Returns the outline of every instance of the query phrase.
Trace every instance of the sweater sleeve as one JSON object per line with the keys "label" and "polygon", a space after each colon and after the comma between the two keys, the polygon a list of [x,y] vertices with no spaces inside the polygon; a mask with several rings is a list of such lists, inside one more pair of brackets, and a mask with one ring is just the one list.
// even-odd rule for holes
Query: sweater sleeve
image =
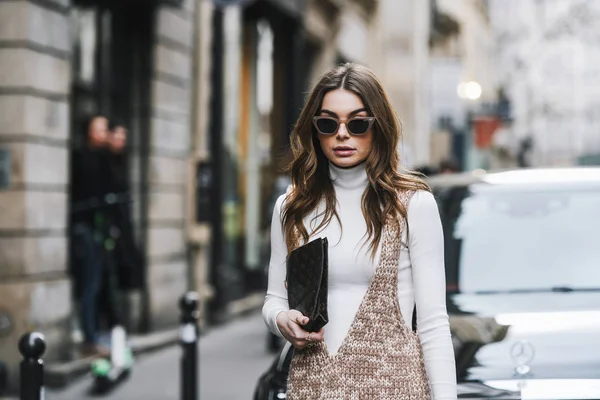
{"label": "sweater sleeve", "polygon": [[267,326],[271,332],[281,337],[283,337],[276,323],[276,317],[281,312],[289,310],[287,295],[287,291],[285,287],[286,271],[287,246],[283,234],[282,229],[281,210],[285,195],[281,195],[277,200],[274,207],[271,225],[270,239],[271,253],[268,271],[268,287],[262,311],[263,318]]}
{"label": "sweater sleeve", "polygon": [[433,400],[444,400],[457,399],[457,390],[455,361],[446,306],[445,270],[444,263],[444,241],[440,217],[436,202],[432,194],[425,191],[419,191],[412,196],[408,209],[409,240],[408,244],[413,276],[413,283],[417,313],[418,334],[423,348],[426,369],[432,390]]}

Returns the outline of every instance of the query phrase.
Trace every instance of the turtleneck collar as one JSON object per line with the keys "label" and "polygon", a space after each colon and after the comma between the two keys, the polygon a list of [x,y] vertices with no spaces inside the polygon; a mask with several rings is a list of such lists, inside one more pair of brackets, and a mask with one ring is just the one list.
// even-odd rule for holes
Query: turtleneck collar
{"label": "turtleneck collar", "polygon": [[365,188],[368,183],[368,179],[366,171],[366,163],[363,162],[353,167],[347,168],[342,168],[337,166],[332,163],[329,163],[330,178],[331,178],[335,187],[350,189]]}

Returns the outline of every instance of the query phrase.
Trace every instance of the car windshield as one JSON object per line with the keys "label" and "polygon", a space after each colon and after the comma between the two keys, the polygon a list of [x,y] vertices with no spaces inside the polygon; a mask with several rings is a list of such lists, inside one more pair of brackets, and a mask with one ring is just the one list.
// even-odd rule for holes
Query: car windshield
{"label": "car windshield", "polygon": [[450,291],[459,291],[463,293],[484,292],[555,290],[582,290],[600,288],[600,184],[593,187],[534,187],[479,184],[437,192],[446,239],[446,266]]}

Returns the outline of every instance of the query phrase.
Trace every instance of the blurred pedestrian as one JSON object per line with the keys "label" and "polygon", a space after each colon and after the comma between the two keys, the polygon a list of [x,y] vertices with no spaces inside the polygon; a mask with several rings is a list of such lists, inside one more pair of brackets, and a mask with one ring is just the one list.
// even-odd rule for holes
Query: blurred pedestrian
{"label": "blurred pedestrian", "polygon": [[[292,133],[291,141],[294,158],[289,167],[292,183],[287,193],[279,197],[273,211],[268,289],[263,310],[264,319],[272,332],[285,338],[295,346],[288,382],[287,399],[373,398],[375,394],[379,398],[457,399],[455,364],[445,300],[444,243],[440,219],[436,202],[426,183],[416,176],[401,169],[398,148],[400,137],[399,121],[377,77],[367,68],[354,64],[343,64],[323,75],[311,92]],[[289,310],[286,285],[286,258],[291,251],[317,237],[328,237],[328,324],[317,333],[304,330],[309,318],[296,310]],[[417,335],[410,331],[415,301],[417,316]]]}
{"label": "blurred pedestrian", "polygon": [[119,195],[129,194],[130,185],[129,180],[127,141],[128,130],[120,120],[111,121],[107,144],[109,152],[109,192]]}
{"label": "blurred pedestrian", "polygon": [[531,166],[531,162],[532,152],[534,148],[534,142],[532,137],[528,136],[520,140],[518,145],[517,162],[519,168],[527,168]]}
{"label": "blurred pedestrian", "polygon": [[439,167],[439,173],[442,174],[452,174],[457,173],[461,170],[457,162],[452,158],[448,158],[441,161]]}
{"label": "blurred pedestrian", "polygon": [[109,251],[109,264],[106,271],[107,280],[105,289],[102,293],[109,307],[106,311],[111,326],[123,323],[123,316],[118,305],[118,292],[122,290],[136,289],[141,287],[141,259],[135,239],[132,217],[129,165],[129,156],[127,148],[128,138],[128,130],[123,122],[116,120],[111,123],[108,140],[109,158],[109,191],[113,199],[113,203],[110,208],[110,233],[111,245]]}
{"label": "blurred pedestrian", "polygon": [[84,337],[81,351],[83,355],[93,355],[107,353],[98,343],[97,320],[97,296],[102,283],[102,272],[104,257],[102,233],[96,228],[102,220],[101,210],[108,187],[108,163],[106,150],[108,137],[108,118],[102,115],[94,115],[82,122],[81,132],[82,136],[82,145],[73,151],[71,166],[72,175],[71,182],[71,269],[74,279],[75,296],[78,300],[79,308],[80,322]]}
{"label": "blurred pedestrian", "polygon": [[425,177],[429,177],[434,176],[437,172],[435,168],[431,166],[427,165],[423,165],[416,168],[415,167],[415,172],[422,174]]}

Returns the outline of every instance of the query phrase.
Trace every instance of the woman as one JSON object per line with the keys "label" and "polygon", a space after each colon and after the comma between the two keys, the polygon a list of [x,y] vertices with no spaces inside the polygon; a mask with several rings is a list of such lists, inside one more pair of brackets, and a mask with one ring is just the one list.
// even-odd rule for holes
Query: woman
{"label": "woman", "polygon": [[[292,134],[293,160],[288,168],[293,182],[287,193],[279,198],[275,205],[271,230],[271,254],[268,288],[262,315],[271,331],[291,342],[296,347],[288,380],[288,399],[457,399],[455,365],[445,301],[445,281],[442,230],[437,205],[425,182],[414,175],[401,170],[398,152],[400,129],[398,119],[379,81],[369,69],[355,64],[344,64],[333,69],[322,77],[311,92]],[[290,251],[317,237],[327,237],[329,245],[328,323],[320,332],[310,333],[302,328],[309,320],[298,311],[289,309],[285,284],[285,260]],[[416,303],[418,335],[409,328]]]}

